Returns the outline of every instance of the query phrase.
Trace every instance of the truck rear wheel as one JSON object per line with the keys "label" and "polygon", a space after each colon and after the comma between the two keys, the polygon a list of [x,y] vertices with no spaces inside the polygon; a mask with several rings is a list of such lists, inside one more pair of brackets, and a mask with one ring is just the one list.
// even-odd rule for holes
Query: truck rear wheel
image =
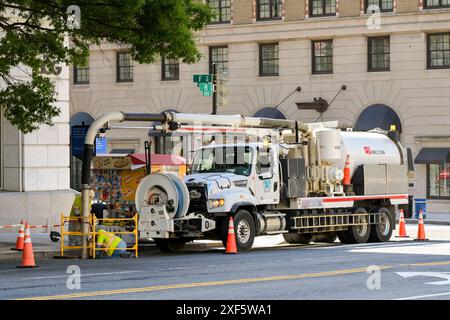
{"label": "truck rear wheel", "polygon": [[[369,239],[370,234],[371,230],[368,219],[368,215],[361,216],[357,218],[356,217],[356,221],[361,224],[348,227],[348,230],[338,233],[339,240],[344,243],[348,243],[352,244],[359,243],[366,243]],[[367,214],[366,209],[360,207],[355,210],[354,214]]]}
{"label": "truck rear wheel", "polygon": [[369,240],[371,242],[385,242],[389,241],[392,235],[394,225],[393,218],[389,210],[385,207],[381,207],[378,211],[380,215],[380,223],[372,225],[371,228]]}
{"label": "truck rear wheel", "polygon": [[313,237],[313,235],[311,234],[307,234],[295,232],[291,232],[287,233],[283,233],[283,236],[286,242],[292,244],[309,244],[311,241]]}
{"label": "truck rear wheel", "polygon": [[[253,218],[249,212],[244,209],[240,209],[234,216],[234,220],[233,220],[235,231],[236,242],[237,248],[239,252],[246,252],[250,250],[254,242],[254,239],[256,235],[256,231],[255,224]],[[226,249],[228,237],[228,223],[225,223],[223,220],[221,225],[222,243]]]}
{"label": "truck rear wheel", "polygon": [[183,249],[186,243],[186,241],[182,239],[154,239],[156,247],[161,251],[164,252],[177,252]]}
{"label": "truck rear wheel", "polygon": [[312,239],[313,242],[317,242],[334,243],[337,238],[337,237],[336,233],[329,232],[327,233],[322,233],[314,235]]}

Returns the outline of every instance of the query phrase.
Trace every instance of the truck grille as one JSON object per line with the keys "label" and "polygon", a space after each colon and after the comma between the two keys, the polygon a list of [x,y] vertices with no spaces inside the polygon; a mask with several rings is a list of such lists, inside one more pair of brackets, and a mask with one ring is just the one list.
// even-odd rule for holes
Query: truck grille
{"label": "truck grille", "polygon": [[189,192],[193,191],[195,191],[191,193],[195,195],[195,197],[190,199],[190,203],[188,213],[195,212],[207,212],[207,200],[206,196],[205,187],[203,186],[188,186],[188,188]]}

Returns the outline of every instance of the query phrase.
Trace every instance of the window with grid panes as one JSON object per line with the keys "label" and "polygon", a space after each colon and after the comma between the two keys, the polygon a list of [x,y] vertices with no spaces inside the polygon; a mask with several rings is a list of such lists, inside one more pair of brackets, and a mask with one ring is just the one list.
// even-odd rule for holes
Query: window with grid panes
{"label": "window with grid panes", "polygon": [[124,52],[117,52],[117,82],[132,82],[133,80],[133,61],[130,53]]}
{"label": "window with grid panes", "polygon": [[213,12],[213,19],[211,23],[226,23],[230,22],[231,18],[231,0],[208,0],[208,3],[211,8]]}
{"label": "window with grid panes", "polygon": [[258,20],[263,20],[278,19],[282,17],[282,0],[258,0],[257,3],[257,14]]}
{"label": "window with grid panes", "polygon": [[373,13],[373,9],[371,12],[369,12],[370,10],[369,9],[374,6],[378,7],[381,12],[392,12],[394,7],[394,3],[393,5],[394,0],[365,0],[366,8],[366,13]]}
{"label": "window with grid panes", "polygon": [[429,34],[427,37],[427,58],[428,62],[427,63],[429,69],[439,69],[450,68],[450,33],[441,33],[437,34]]}
{"label": "window with grid panes", "polygon": [[219,46],[217,47],[210,47],[210,71],[211,75],[213,71],[212,65],[215,63],[218,72],[222,72],[227,73],[228,71],[228,47],[226,46]]}
{"label": "window with grid panes", "polygon": [[260,47],[259,54],[259,71],[260,76],[279,76],[279,47],[278,43],[273,43],[271,44],[260,44],[259,49]]}
{"label": "window with grid panes", "polygon": [[317,40],[312,42],[312,74],[320,74],[333,73],[333,40]]}
{"label": "window with grid panes", "polygon": [[390,71],[390,36],[385,36],[383,37],[374,37],[368,38],[368,71]]}
{"label": "window with grid panes", "polygon": [[426,9],[445,8],[449,8],[450,6],[450,0],[424,0],[424,8]]}
{"label": "window with grid panes", "polygon": [[75,66],[73,68],[73,83],[76,84],[89,84],[89,65],[88,61],[85,65]]}
{"label": "window with grid panes", "polygon": [[315,16],[332,16],[336,15],[336,0],[309,0],[310,16],[314,17]]}
{"label": "window with grid panes", "polygon": [[161,72],[162,76],[162,80],[179,80],[179,59],[175,59],[165,58],[163,56],[162,61],[162,68]]}

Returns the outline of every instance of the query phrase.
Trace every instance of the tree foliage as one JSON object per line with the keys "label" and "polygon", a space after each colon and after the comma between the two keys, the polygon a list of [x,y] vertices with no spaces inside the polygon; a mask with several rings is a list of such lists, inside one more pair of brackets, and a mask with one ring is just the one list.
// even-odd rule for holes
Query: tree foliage
{"label": "tree foliage", "polygon": [[[5,117],[25,133],[35,130],[43,123],[51,124],[52,119],[61,112],[54,104],[55,100],[54,80],[57,76],[45,74],[45,70],[53,71],[60,64],[82,64],[86,62],[89,45],[98,45],[104,41],[116,43],[128,49],[138,63],[153,63],[160,54],[172,58],[180,58],[186,63],[194,63],[201,57],[196,45],[195,31],[202,29],[204,25],[210,21],[212,14],[210,8],[200,0],[11,0],[0,0],[0,105],[3,109]],[[80,7],[81,21],[79,28],[70,23],[73,16],[66,11],[72,4]]]}

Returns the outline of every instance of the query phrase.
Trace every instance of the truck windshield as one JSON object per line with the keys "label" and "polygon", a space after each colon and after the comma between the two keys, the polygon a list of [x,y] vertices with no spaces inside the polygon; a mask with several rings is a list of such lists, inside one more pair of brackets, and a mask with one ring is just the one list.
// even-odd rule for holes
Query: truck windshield
{"label": "truck windshield", "polygon": [[251,172],[252,157],[253,153],[251,148],[247,146],[238,146],[234,147],[215,147],[202,149],[195,154],[191,173],[227,172],[234,173],[240,175],[249,176]]}

